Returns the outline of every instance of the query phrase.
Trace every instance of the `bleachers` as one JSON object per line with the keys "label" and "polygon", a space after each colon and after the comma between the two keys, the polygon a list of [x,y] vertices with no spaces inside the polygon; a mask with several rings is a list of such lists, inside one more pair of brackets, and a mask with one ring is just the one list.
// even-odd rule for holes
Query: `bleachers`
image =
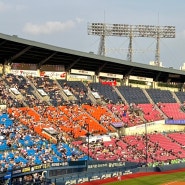
{"label": "bleachers", "polygon": [[86,87],[82,82],[78,81],[70,81],[58,80],[58,81],[62,88],[66,88],[70,90],[77,99],[76,103],[79,104],[90,104],[91,102],[91,101],[88,96],[87,93],[88,95],[88,91]]}
{"label": "bleachers", "polygon": [[120,100],[120,98],[116,92],[113,88],[112,86],[108,85],[104,85],[100,83],[90,83],[89,86],[90,87],[92,91],[97,91],[101,97],[103,101],[104,100],[107,103],[113,103],[115,104],[119,102]]}
{"label": "bleachers", "polygon": [[[48,162],[59,162],[73,160],[74,156],[73,155],[75,152],[75,157],[79,160],[84,159],[85,155],[77,150],[75,150],[66,143],[60,142],[57,146],[57,144],[51,142],[50,138],[44,139],[42,133],[35,134],[37,129],[33,130],[31,128],[31,124],[26,121],[26,117],[30,119],[29,115],[35,116],[31,121],[39,121],[37,115],[28,108],[27,113],[30,111],[29,114],[25,114],[18,109],[9,109],[9,114],[14,114],[17,121],[14,124],[11,119],[10,120],[7,114],[1,115],[0,129],[2,133],[0,143],[0,149],[3,153],[0,157],[0,168],[6,170],[8,169],[11,170],[13,166],[14,168],[23,167],[27,165],[31,165],[40,164]],[[37,127],[36,122],[34,122],[34,127]],[[16,162],[16,166],[12,165]],[[24,121],[25,126],[21,120]],[[22,111],[26,111],[23,109],[22,107]],[[19,115],[21,115],[27,116],[25,117]],[[21,117],[21,119],[17,118]],[[19,119],[19,124],[18,122]]]}
{"label": "bleachers", "polygon": [[4,113],[0,115],[0,124],[5,126],[5,128],[9,128],[7,127],[12,126],[13,122],[13,120],[8,117],[10,116],[6,113]]}
{"label": "bleachers", "polygon": [[58,86],[57,85],[54,80],[47,77],[29,77],[29,80],[34,84],[37,89],[43,89],[45,93],[49,96],[51,104],[54,106],[58,106],[63,104],[64,100],[61,94],[60,95],[60,90]]}
{"label": "bleachers", "polygon": [[117,118],[106,109],[105,107],[101,106],[94,106],[86,105],[82,105],[83,110],[84,109],[97,120],[101,124],[105,127],[111,132],[116,132],[116,131],[112,126],[111,124],[114,122],[120,122],[120,119]]}
{"label": "bleachers", "polygon": [[85,136],[88,132],[88,131],[92,134],[106,134],[107,132],[107,128],[106,128],[102,125],[96,120],[91,118],[89,114],[83,110],[80,106],[76,105],[74,106],[63,106],[59,107],[67,116],[71,121],[71,128],[75,137]]}
{"label": "bleachers", "polygon": [[[169,118],[178,119],[185,119],[185,114],[180,109],[181,105],[177,103],[170,91],[166,91],[150,89],[146,90],[155,104],[150,104],[148,99],[141,89],[129,87],[121,86],[117,88],[129,104],[122,104],[119,97],[114,88],[108,85],[103,85],[99,83],[90,83],[89,86],[92,91],[97,91],[101,97],[103,104],[92,104],[88,96],[88,89],[82,82],[59,80],[58,81],[62,88],[68,88],[78,100],[66,105],[61,93],[60,95],[58,85],[55,81],[48,78],[32,77],[27,79],[21,76],[17,76],[10,74],[5,77],[5,83],[0,80],[0,87],[2,91],[0,94],[0,99],[5,99],[4,103],[8,105],[7,113],[0,113],[0,129],[7,132],[11,131],[7,136],[2,134],[0,142],[0,166],[4,169],[12,169],[14,164],[24,166],[34,164],[40,164],[46,162],[59,162],[69,160],[88,160],[88,152],[90,155],[90,159],[101,160],[113,160],[128,161],[142,163],[146,162],[146,135],[141,135],[123,136],[119,138],[111,137],[111,141],[98,141],[89,143],[89,148],[86,140],[82,142],[81,138],[87,138],[88,135],[93,136],[101,136],[113,133],[118,131],[111,124],[115,122],[123,122],[124,128],[128,127],[137,126],[146,122],[151,122],[165,119],[161,111]],[[156,134],[148,134],[148,162],[153,164],[153,161],[164,162],[172,160],[185,158],[184,151],[184,142],[180,137],[185,135],[181,134],[169,134],[163,135],[158,133]],[[33,88],[29,82],[35,85],[36,88],[42,88],[50,97],[51,106],[42,104],[42,101],[35,96],[33,92]],[[18,100],[11,98],[6,88],[6,84],[10,87],[14,87],[19,90],[24,99]],[[58,134],[55,138],[43,131],[46,128],[51,128],[56,130]],[[177,97],[181,97],[180,101],[183,103],[183,94],[176,93]],[[25,101],[28,107],[24,107],[21,101]],[[11,100],[11,103],[7,102]]]}
{"label": "bleachers", "polygon": [[112,112],[113,113],[123,122],[125,128],[126,127],[130,127],[142,124],[144,123],[144,120],[143,120],[141,115],[137,111],[135,112],[129,105],[119,104],[118,105],[108,104],[108,107]]}
{"label": "bleachers", "polygon": [[181,105],[177,103],[158,103],[159,108],[162,110],[169,119],[180,120],[184,120],[185,118],[185,112],[182,111],[180,107]]}
{"label": "bleachers", "polygon": [[171,92],[168,90],[152,89],[146,89],[147,92],[152,99],[155,104],[160,102],[165,103],[176,103],[176,101]]}
{"label": "bleachers", "polygon": [[5,81],[10,88],[16,88],[21,94],[24,98],[25,103],[30,107],[33,107],[35,105],[40,105],[41,101],[35,96],[33,92],[34,90],[32,86],[30,85],[29,81],[25,81],[27,80],[22,76],[16,76],[12,74],[7,74],[5,78],[4,77]]}
{"label": "bleachers", "polygon": [[178,92],[174,92],[178,98],[182,105],[185,101],[185,92],[179,91]]}
{"label": "bleachers", "polygon": [[10,89],[5,82],[6,76],[0,75],[0,105],[6,105],[8,107],[22,107],[23,105],[23,104],[22,100],[16,98],[11,96],[11,94]]}
{"label": "bleachers", "polygon": [[[185,134],[183,132],[177,133],[179,132],[175,133],[170,133],[169,132],[168,137],[172,139],[172,141],[178,143],[181,147],[181,148],[185,149]],[[183,149],[183,152],[178,153],[178,156],[182,158],[185,158],[185,153]]]}
{"label": "bleachers", "polygon": [[163,115],[156,109],[155,105],[151,104],[138,104],[138,107],[142,110],[144,119],[148,122],[156,121],[164,119]]}
{"label": "bleachers", "polygon": [[154,143],[156,143],[164,150],[161,150],[160,155],[158,159],[159,161],[159,159],[166,160],[173,160],[177,158],[177,157],[182,158],[185,156],[180,154],[183,154],[185,150],[183,149],[182,148],[179,144],[174,142],[164,135],[163,135],[159,133],[151,135],[150,135],[149,136],[150,140]]}
{"label": "bleachers", "polygon": [[143,92],[140,88],[125,86],[120,86],[116,88],[118,88],[118,89],[126,100],[128,104],[133,103],[137,104],[141,104],[150,103],[149,101]]}

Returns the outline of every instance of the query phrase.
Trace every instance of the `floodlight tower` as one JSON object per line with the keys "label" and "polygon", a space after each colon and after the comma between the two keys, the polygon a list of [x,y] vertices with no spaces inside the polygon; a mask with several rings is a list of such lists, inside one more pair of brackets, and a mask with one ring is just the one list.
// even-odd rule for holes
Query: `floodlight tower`
{"label": "floodlight tower", "polygon": [[98,54],[100,55],[104,55],[104,57],[106,53],[105,48],[105,36],[106,36],[110,35],[108,33],[108,28],[106,24],[102,23],[93,23],[91,24],[92,25],[88,24],[88,34],[95,35],[96,35],[100,36],[100,40]]}
{"label": "floodlight tower", "polygon": [[106,33],[105,32],[106,28],[104,27],[107,25],[103,24],[101,25],[102,29],[102,35],[100,35],[100,42],[99,47],[98,54],[101,55],[105,56],[106,52],[105,47],[105,39]]}
{"label": "floodlight tower", "polygon": [[159,46],[160,38],[175,38],[175,27],[173,26],[162,26],[142,25],[137,25],[119,24],[115,24],[95,23],[89,23],[88,26],[88,35],[95,35],[100,36],[100,45],[98,54],[103,55],[107,54],[106,53],[105,44],[105,36],[110,36],[129,37],[129,45],[128,50],[127,59],[132,62],[133,49],[132,47],[133,37],[140,37],[155,38],[157,41],[156,48],[155,61],[159,66],[160,62],[160,48]]}
{"label": "floodlight tower", "polygon": [[132,26],[130,26],[129,30],[130,28],[129,32],[130,36],[129,34],[129,44],[127,56],[127,60],[131,62],[132,62],[133,50],[132,44],[133,46],[132,42],[133,44],[133,37]]}
{"label": "floodlight tower", "polygon": [[156,46],[155,61],[158,66],[160,66],[160,39],[163,38],[175,38],[175,27],[173,26],[156,26],[150,31],[154,34],[151,35],[155,35],[152,37],[156,38],[157,41]]}

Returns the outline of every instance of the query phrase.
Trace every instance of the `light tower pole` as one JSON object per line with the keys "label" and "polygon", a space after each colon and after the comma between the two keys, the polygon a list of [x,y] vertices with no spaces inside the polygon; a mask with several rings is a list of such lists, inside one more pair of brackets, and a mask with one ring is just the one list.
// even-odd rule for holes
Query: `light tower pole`
{"label": "light tower pole", "polygon": [[133,52],[133,45],[132,47],[133,39],[132,28],[130,25],[130,30],[129,43],[128,51],[127,58],[128,61],[132,62],[133,58],[132,60]]}
{"label": "light tower pole", "polygon": [[160,67],[160,27],[157,28],[158,32],[157,30],[156,41],[156,50],[155,57],[155,61],[158,67],[159,65]]}
{"label": "light tower pole", "polygon": [[105,34],[106,29],[106,25],[104,24],[102,25],[101,26],[102,30],[102,34],[100,36],[100,42],[99,47],[98,54],[101,55],[105,56],[106,55],[105,46],[105,40],[106,32]]}

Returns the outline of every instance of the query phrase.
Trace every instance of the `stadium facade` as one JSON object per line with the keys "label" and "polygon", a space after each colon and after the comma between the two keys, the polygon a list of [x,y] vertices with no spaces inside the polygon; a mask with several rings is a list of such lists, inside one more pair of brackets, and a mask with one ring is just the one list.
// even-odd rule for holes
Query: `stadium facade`
{"label": "stadium facade", "polygon": [[[32,41],[9,35],[0,34],[0,67],[1,91],[1,124],[8,127],[3,127],[8,133],[12,130],[9,138],[2,135],[2,161],[8,161],[10,165],[6,168],[2,165],[1,177],[2,183],[17,184],[49,184],[53,182],[57,184],[74,184],[100,179],[142,171],[160,171],[172,169],[183,168],[185,156],[183,155],[184,145],[172,135],[168,135],[173,141],[178,143],[179,147],[177,151],[173,148],[167,148],[161,145],[159,140],[155,143],[156,138],[164,136],[170,132],[179,132],[183,138],[185,116],[171,114],[167,114],[164,108],[172,104],[179,105],[176,109],[183,111],[185,71],[148,65],[103,56],[66,49]],[[15,128],[17,124],[26,135],[17,139]],[[135,149],[140,152],[128,155],[129,153],[121,153],[123,148],[128,151]],[[36,150],[37,145],[45,153],[42,163],[40,159],[41,154]],[[32,130],[41,137],[46,139],[37,141],[37,136],[32,137],[32,131],[26,132]],[[101,155],[102,144],[106,148],[105,155]],[[29,159],[35,155],[35,150],[38,155],[34,157],[34,163],[30,163]],[[23,143],[11,143],[13,137]],[[140,104],[151,104],[146,108],[137,106]],[[161,149],[165,151],[160,157],[156,155]],[[24,157],[20,159],[16,151],[22,152]],[[158,90],[161,94],[152,94],[153,90]],[[29,181],[30,175],[37,180]],[[159,112],[150,117],[154,110]],[[14,168],[21,161],[22,166]],[[128,121],[128,115],[133,117]],[[118,112],[118,105],[122,112]],[[163,135],[156,135],[163,131]],[[22,128],[19,123],[25,124]],[[155,134],[153,139],[150,133]],[[52,152],[52,161],[49,157]],[[79,148],[73,150],[69,147]],[[76,91],[80,88],[80,94]],[[136,139],[136,143],[130,143]],[[127,143],[126,149],[123,143]],[[66,154],[69,148],[70,154]],[[58,151],[60,145],[60,154]]]}

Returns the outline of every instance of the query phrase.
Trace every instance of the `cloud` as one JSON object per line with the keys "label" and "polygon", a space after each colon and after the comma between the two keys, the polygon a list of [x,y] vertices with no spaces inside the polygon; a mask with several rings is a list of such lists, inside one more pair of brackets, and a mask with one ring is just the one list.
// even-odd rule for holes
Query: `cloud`
{"label": "cloud", "polygon": [[47,35],[59,32],[62,32],[67,31],[75,27],[76,23],[77,22],[78,24],[78,21],[75,21],[70,20],[65,22],[54,21],[50,21],[43,23],[45,24],[40,24],[26,23],[26,24],[23,29],[24,32],[32,35],[39,35],[43,34]]}

